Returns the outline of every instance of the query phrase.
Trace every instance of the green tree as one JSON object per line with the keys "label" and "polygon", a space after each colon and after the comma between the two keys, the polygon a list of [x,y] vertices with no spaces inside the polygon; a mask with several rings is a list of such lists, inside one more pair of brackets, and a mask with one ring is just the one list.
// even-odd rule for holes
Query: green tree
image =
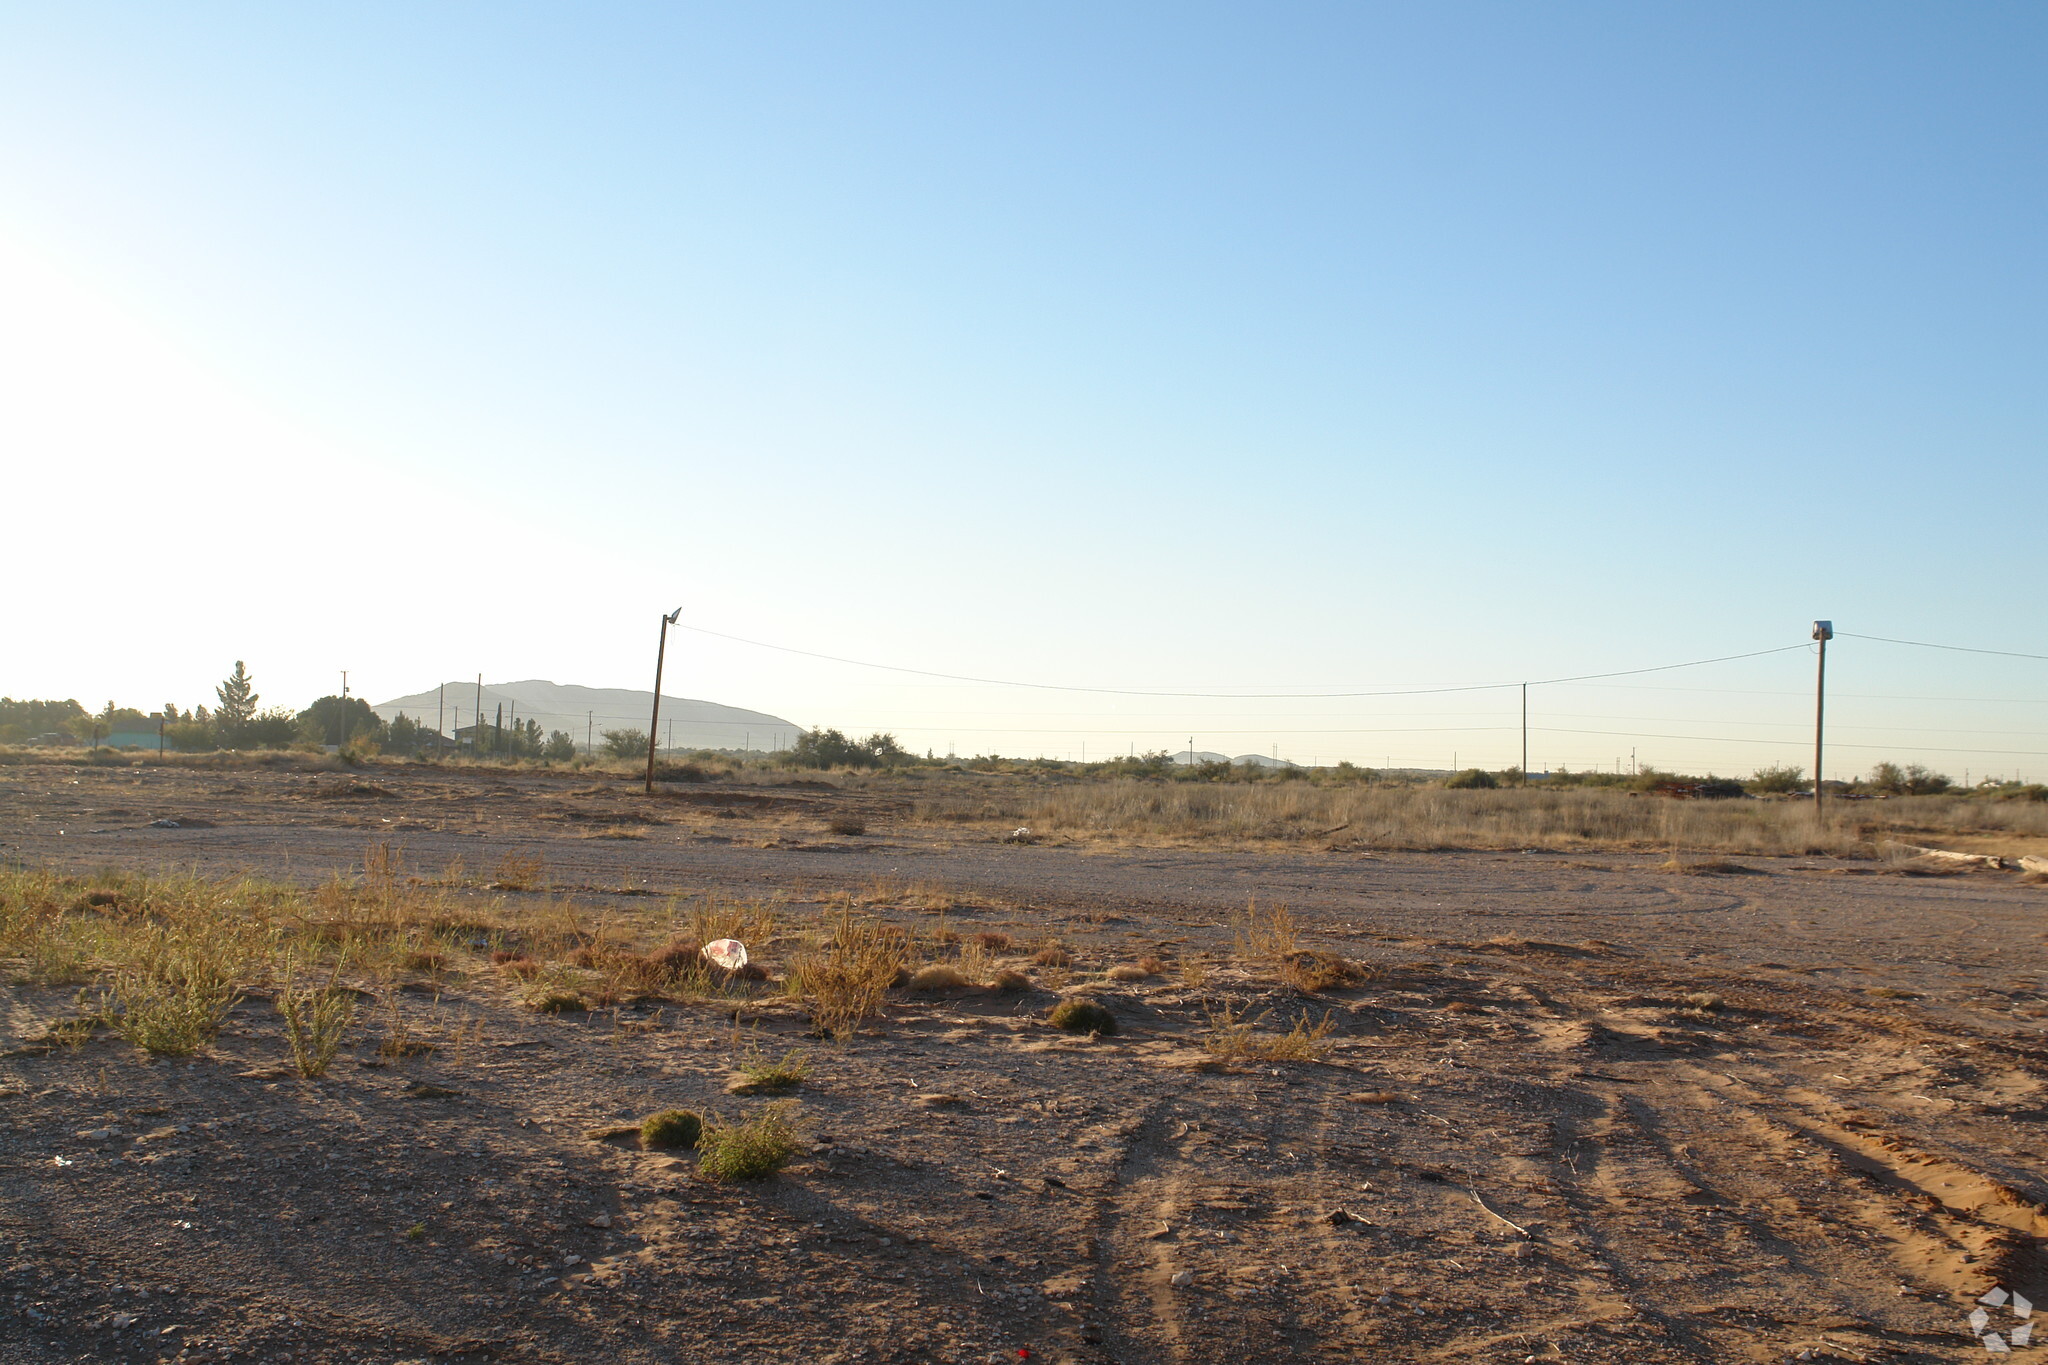
{"label": "green tree", "polygon": [[615,758],[630,758],[646,755],[649,736],[636,728],[621,728],[602,731],[603,749],[608,756]]}
{"label": "green tree", "polygon": [[65,729],[82,742],[87,743],[96,751],[99,746],[100,740],[110,733],[109,723],[100,715],[80,715],[70,719],[65,725]]}
{"label": "green tree", "polygon": [[295,718],[298,733],[311,742],[341,746],[361,740],[382,741],[386,735],[386,724],[363,699],[351,697],[345,700],[336,694],[318,698]]}
{"label": "green tree", "polygon": [[76,699],[56,700],[18,700],[0,697],[0,742],[19,742],[54,732],[65,732],[71,721],[86,714]]}
{"label": "green tree", "polygon": [[791,766],[824,769],[834,767],[870,768],[901,763],[912,758],[891,734],[878,732],[856,742],[835,729],[821,729],[803,733],[782,760]]}
{"label": "green tree", "polygon": [[300,740],[301,732],[298,717],[285,708],[275,708],[262,711],[254,716],[241,728],[241,742],[244,747],[253,748],[278,749],[287,748]]}
{"label": "green tree", "polygon": [[219,742],[232,748],[242,741],[244,729],[255,716],[258,697],[253,688],[253,680],[247,672],[243,661],[237,660],[233,673],[216,688],[218,706],[214,713],[214,729]]}
{"label": "green tree", "polygon": [[1749,791],[1757,793],[1787,793],[1805,790],[1804,768],[1796,765],[1775,765],[1760,768],[1743,785]]}

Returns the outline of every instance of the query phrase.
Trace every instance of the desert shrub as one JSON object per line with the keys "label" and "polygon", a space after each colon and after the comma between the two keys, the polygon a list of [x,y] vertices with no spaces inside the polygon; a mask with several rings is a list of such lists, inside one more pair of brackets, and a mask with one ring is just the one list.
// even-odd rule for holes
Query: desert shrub
{"label": "desert shrub", "polygon": [[1132,983],[1145,980],[1151,974],[1141,967],[1134,964],[1120,964],[1109,969],[1106,975],[1110,980],[1122,983]]}
{"label": "desert shrub", "polygon": [[526,1002],[527,1007],[537,1013],[554,1014],[583,1011],[588,1007],[580,993],[563,990],[546,990],[529,997]]}
{"label": "desert shrub", "polygon": [[1044,947],[1033,955],[1032,961],[1038,966],[1066,968],[1073,966],[1074,958],[1071,952],[1062,946],[1056,944]]}
{"label": "desert shrub", "polygon": [[1167,970],[1167,963],[1157,956],[1147,955],[1138,959],[1135,965],[1149,975],[1163,975]]}
{"label": "desert shrub", "polygon": [[324,986],[308,989],[297,980],[295,961],[287,954],[274,1004],[283,1018],[286,1037],[298,1074],[309,1079],[324,1075],[338,1051],[345,1032],[354,1021],[355,995],[337,983],[341,963],[338,958]]}
{"label": "desert shrub", "polygon": [[863,1021],[881,1012],[888,990],[903,969],[906,946],[902,934],[885,932],[890,927],[848,914],[837,917],[830,940],[821,946],[797,954],[790,963],[789,981],[808,998],[814,1027],[821,1033],[840,1038],[850,1037]]}
{"label": "desert shrub", "polygon": [[914,991],[936,991],[962,988],[971,984],[961,971],[951,965],[941,964],[928,964],[913,973],[908,983],[908,988]]}
{"label": "desert shrub", "polygon": [[999,992],[1008,993],[1020,992],[1030,988],[1030,980],[1022,973],[1009,968],[997,972],[991,981],[991,988]]}
{"label": "desert shrub", "polygon": [[1318,950],[1295,951],[1282,960],[1279,975],[1284,982],[1303,994],[1314,994],[1337,986],[1351,984],[1363,979],[1365,974],[1357,965],[1338,955]]}
{"label": "desert shrub", "polygon": [[127,942],[128,960],[114,972],[108,994],[109,1015],[115,1032],[151,1053],[170,1056],[188,1056],[216,1037],[227,1014],[240,998],[235,981],[246,959],[243,947],[237,936],[193,928],[155,925],[137,931]]}
{"label": "desert shrub", "polygon": [[1117,1031],[1116,1019],[1109,1009],[1091,998],[1076,996],[1060,1001],[1049,1013],[1048,1020],[1053,1026],[1067,1032],[1109,1035]]}
{"label": "desert shrub", "polygon": [[1001,953],[1009,951],[1013,945],[1013,940],[1009,934],[998,931],[984,931],[973,934],[973,942],[989,953]]}
{"label": "desert shrub", "polygon": [[847,836],[860,836],[865,834],[867,830],[865,822],[860,817],[849,815],[834,816],[827,822],[827,829],[833,834]]}
{"label": "desert shrub", "polygon": [[1246,961],[1279,962],[1297,952],[1299,932],[1287,905],[1276,905],[1261,913],[1253,901],[1242,915],[1234,915],[1232,921],[1234,945],[1238,956]]}
{"label": "desert shrub", "polygon": [[713,1119],[698,1139],[699,1171],[708,1179],[720,1182],[766,1179],[782,1170],[796,1154],[802,1137],[795,1115],[795,1102],[786,1100],[769,1104],[747,1121],[729,1124]]}
{"label": "desert shrub", "polygon": [[1493,773],[1477,768],[1469,768],[1454,774],[1445,780],[1444,787],[1452,789],[1496,789],[1499,784]]}
{"label": "desert shrub", "polygon": [[737,1067],[740,1086],[734,1087],[735,1093],[778,1093],[797,1088],[809,1074],[809,1061],[800,1049],[790,1049],[777,1059],[770,1060],[757,1054],[751,1055]]}
{"label": "desert shrub", "polygon": [[1228,1003],[1206,1010],[1208,1023],[1204,1038],[1204,1048],[1225,1061],[1261,1060],[1266,1061],[1317,1061],[1329,1051],[1327,1037],[1334,1027],[1334,1012],[1326,1012],[1321,1022],[1310,1024],[1305,1016],[1298,1016],[1286,1035],[1260,1031],[1259,1026],[1267,1018],[1266,1012],[1246,1018],[1246,1006],[1234,1010]]}
{"label": "desert shrub", "polygon": [[537,852],[529,854],[506,853],[498,861],[494,879],[496,889],[518,891],[537,889],[545,886],[545,859],[543,854]]}
{"label": "desert shrub", "polygon": [[703,1122],[696,1113],[685,1110],[671,1109],[649,1115],[642,1120],[639,1131],[639,1138],[642,1148],[649,1150],[663,1150],[696,1147],[703,1131]]}

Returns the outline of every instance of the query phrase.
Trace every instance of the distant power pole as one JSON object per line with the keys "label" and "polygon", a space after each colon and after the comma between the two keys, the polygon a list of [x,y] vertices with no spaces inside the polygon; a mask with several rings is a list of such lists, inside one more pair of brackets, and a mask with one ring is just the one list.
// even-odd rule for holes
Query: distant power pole
{"label": "distant power pole", "polygon": [[341,670],[342,681],[337,719],[337,747],[345,746],[347,735],[346,710],[345,705],[348,695],[347,670]]}
{"label": "distant power pole", "polygon": [[1833,636],[1832,621],[1816,620],[1813,624],[1811,638],[1818,642],[1816,688],[1816,710],[1814,760],[1814,793],[1816,822],[1821,818],[1823,795],[1823,749],[1825,682],[1825,645]]}
{"label": "distant power pole", "polygon": [[587,712],[586,737],[586,753],[594,753],[594,711]]}
{"label": "distant power pole", "polygon": [[1527,689],[1528,685],[1525,681],[1521,686],[1522,724],[1522,752],[1520,785],[1526,786],[1528,771],[1528,696]]}
{"label": "distant power pole", "polygon": [[652,795],[655,767],[655,748],[659,727],[659,710],[663,671],[665,660],[665,641],[668,627],[676,622],[682,609],[680,605],[674,612],[662,616],[658,647],[657,666],[648,740],[648,749],[645,782],[645,791]]}
{"label": "distant power pole", "polygon": [[476,741],[473,745],[473,752],[480,752],[482,715],[481,704],[481,672],[477,675],[476,694],[476,706],[474,714],[474,729],[479,733],[473,737]]}
{"label": "distant power pole", "polygon": [[446,687],[445,683],[439,686],[439,696],[437,704],[437,732],[436,749],[437,755],[443,750],[445,742],[445,734],[446,700],[445,695]]}

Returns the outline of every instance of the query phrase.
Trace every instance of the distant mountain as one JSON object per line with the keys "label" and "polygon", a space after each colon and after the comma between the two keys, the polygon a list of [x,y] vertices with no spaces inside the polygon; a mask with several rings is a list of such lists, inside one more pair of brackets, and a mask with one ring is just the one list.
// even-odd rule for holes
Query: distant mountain
{"label": "distant mountain", "polygon": [[[654,694],[645,690],[591,688],[536,680],[482,685],[481,716],[493,721],[502,704],[506,722],[535,720],[543,731],[568,731],[580,749],[588,741],[601,744],[606,729],[647,729]],[[788,749],[804,728],[780,717],[706,701],[663,695],[660,710],[661,746],[667,749]],[[458,725],[468,727],[478,719],[478,685],[473,680],[448,682],[445,687],[446,712],[441,711],[443,690],[434,689],[377,704],[372,708],[387,722],[402,713],[433,728],[438,720],[444,732],[452,736]]]}
{"label": "distant mountain", "polygon": [[1181,751],[1171,756],[1173,762],[1186,766],[1191,762],[1205,763],[1226,762],[1236,766],[1252,766],[1268,768],[1290,768],[1298,766],[1290,761],[1259,754],[1244,754],[1233,757],[1217,752],[1196,750],[1191,761],[1189,751]]}

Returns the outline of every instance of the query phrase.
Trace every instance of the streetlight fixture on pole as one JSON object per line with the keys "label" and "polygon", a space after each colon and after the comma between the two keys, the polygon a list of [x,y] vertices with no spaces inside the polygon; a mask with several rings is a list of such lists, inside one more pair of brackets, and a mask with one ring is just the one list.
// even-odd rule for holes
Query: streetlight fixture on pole
{"label": "streetlight fixture on pole", "polygon": [[1834,635],[1831,621],[1817,619],[1813,624],[1811,638],[1818,642],[1816,692],[1816,713],[1814,759],[1814,792],[1816,823],[1820,821],[1823,798],[1823,751],[1825,684],[1825,656],[1826,644]]}
{"label": "streetlight fixture on pole", "polygon": [[673,612],[662,616],[657,658],[657,667],[649,732],[645,784],[647,794],[653,794],[657,735],[659,728],[659,708],[661,697],[662,676],[665,659],[666,630],[679,619],[682,608],[680,606]]}

